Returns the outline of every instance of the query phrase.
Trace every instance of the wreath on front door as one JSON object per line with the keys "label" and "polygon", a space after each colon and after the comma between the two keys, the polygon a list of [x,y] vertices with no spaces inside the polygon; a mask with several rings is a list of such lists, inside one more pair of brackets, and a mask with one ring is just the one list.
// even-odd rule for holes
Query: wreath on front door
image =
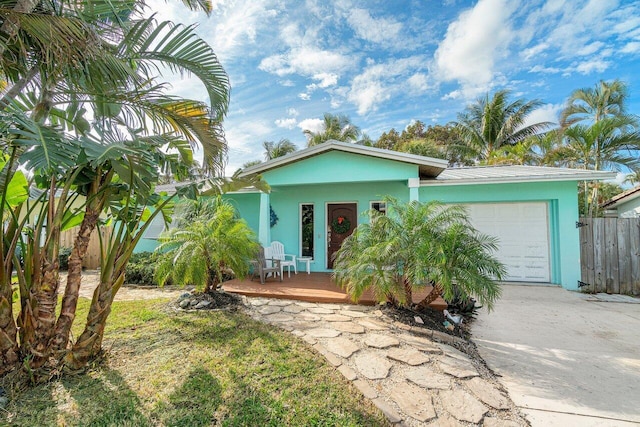
{"label": "wreath on front door", "polygon": [[331,226],[332,230],[336,233],[338,234],[342,234],[347,233],[350,229],[351,225],[349,220],[345,217],[341,216],[339,216],[333,220]]}

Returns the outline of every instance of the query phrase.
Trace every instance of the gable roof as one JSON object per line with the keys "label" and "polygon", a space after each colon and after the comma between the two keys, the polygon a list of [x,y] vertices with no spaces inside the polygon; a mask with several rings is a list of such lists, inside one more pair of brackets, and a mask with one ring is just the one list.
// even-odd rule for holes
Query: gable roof
{"label": "gable roof", "polygon": [[330,140],[324,143],[297,151],[285,156],[279,157],[257,165],[244,169],[240,175],[242,177],[261,173],[315,156],[331,151],[338,151],[395,161],[416,165],[419,167],[420,177],[436,177],[447,168],[448,162],[447,160],[433,158],[421,156],[395,151],[361,145]]}
{"label": "gable roof", "polygon": [[620,204],[628,202],[640,197],[640,186],[632,188],[621,193],[613,197],[601,205],[602,208],[612,209],[617,208]]}
{"label": "gable roof", "polygon": [[434,179],[420,181],[422,185],[446,185],[469,184],[500,183],[534,182],[555,181],[576,181],[613,179],[617,176],[615,172],[550,167],[513,165],[500,165],[496,166],[483,166],[452,168],[446,170]]}

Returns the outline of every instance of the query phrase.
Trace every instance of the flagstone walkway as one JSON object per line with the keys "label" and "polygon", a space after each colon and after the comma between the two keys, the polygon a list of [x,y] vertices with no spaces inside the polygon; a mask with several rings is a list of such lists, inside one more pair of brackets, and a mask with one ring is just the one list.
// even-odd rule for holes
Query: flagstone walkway
{"label": "flagstone walkway", "polygon": [[[530,425],[519,413],[498,382],[489,375],[487,370],[453,347],[433,341],[433,333],[423,328],[414,328],[390,319],[375,307],[340,304],[311,303],[278,299],[254,298],[242,297],[252,318],[283,328],[306,341],[381,410],[392,424],[408,426],[463,426],[474,425],[511,427]],[[436,334],[436,338],[448,339]]]}

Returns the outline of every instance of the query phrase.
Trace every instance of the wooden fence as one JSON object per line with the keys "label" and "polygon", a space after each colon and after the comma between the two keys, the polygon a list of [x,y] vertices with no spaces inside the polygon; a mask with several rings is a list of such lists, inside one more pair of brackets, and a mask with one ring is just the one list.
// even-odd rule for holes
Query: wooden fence
{"label": "wooden fence", "polygon": [[[94,230],[91,237],[86,256],[83,261],[83,267],[89,269],[95,269],[100,267],[100,241],[98,235],[98,231]],[[70,248],[73,247],[74,241],[78,232],[78,226],[70,229],[66,230],[61,233],[60,243],[60,247],[66,247]],[[106,241],[110,236],[111,228],[106,228],[102,228],[103,241]]]}
{"label": "wooden fence", "polygon": [[581,263],[582,288],[586,291],[640,295],[640,218],[580,218]]}

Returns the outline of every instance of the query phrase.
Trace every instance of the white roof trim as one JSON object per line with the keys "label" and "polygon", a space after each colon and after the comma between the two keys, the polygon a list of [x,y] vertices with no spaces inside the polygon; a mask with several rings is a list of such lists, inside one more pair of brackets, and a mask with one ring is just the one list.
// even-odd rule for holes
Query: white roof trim
{"label": "white roof trim", "polygon": [[333,150],[380,158],[427,167],[433,169],[438,169],[443,170],[447,168],[448,162],[447,160],[421,156],[406,153],[349,143],[331,140],[324,143],[297,151],[293,153],[252,166],[243,170],[240,176],[246,176],[263,172],[316,155]]}

